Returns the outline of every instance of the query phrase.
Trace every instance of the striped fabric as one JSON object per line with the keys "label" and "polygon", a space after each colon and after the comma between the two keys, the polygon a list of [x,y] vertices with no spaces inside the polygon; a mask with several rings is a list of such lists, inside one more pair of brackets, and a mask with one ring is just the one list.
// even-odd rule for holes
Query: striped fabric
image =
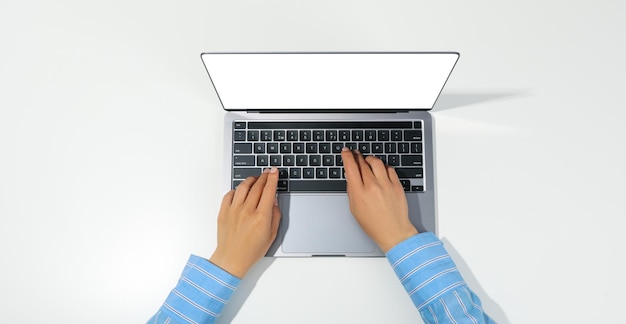
{"label": "striped fabric", "polygon": [[495,323],[483,312],[480,300],[467,286],[457,269],[453,261],[447,253],[442,243],[434,234],[426,232],[412,236],[394,247],[387,252],[387,257],[393,269],[426,323]]}
{"label": "striped fabric", "polygon": [[214,323],[217,318],[239,284],[240,280],[206,260],[195,255],[191,255],[176,286],[170,293],[158,312],[147,323]]}
{"label": "striped fabric", "polygon": [[[425,323],[495,323],[483,312],[479,298],[469,289],[440,241],[431,233],[421,233],[407,239],[388,251],[387,257],[393,269],[419,311]],[[149,320],[149,324],[159,324],[214,323],[241,280],[204,259],[192,254],[177,285],[171,292],[158,312]]]}

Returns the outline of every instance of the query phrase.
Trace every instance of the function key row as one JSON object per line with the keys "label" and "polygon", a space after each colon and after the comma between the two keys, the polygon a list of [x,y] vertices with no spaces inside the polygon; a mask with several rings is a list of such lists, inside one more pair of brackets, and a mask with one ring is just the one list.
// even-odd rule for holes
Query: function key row
{"label": "function key row", "polygon": [[289,122],[277,122],[235,121],[233,123],[235,129],[412,129],[422,129],[422,121],[417,121],[333,121],[323,121]]}
{"label": "function key row", "polygon": [[250,141],[254,142],[259,141],[267,142],[274,141],[287,141],[292,142],[301,141],[305,142],[314,141],[318,142],[323,141],[333,142],[338,141],[418,141],[422,141],[422,131],[418,129],[411,129],[407,130],[246,130],[234,130],[234,141]]}

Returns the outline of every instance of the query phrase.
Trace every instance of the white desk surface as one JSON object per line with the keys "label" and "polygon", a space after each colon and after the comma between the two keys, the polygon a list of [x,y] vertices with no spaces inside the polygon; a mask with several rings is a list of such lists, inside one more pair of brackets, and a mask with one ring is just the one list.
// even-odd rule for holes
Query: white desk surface
{"label": "white desk surface", "polygon": [[[4,1],[0,6],[0,301],[4,323],[142,323],[155,312],[175,284],[190,252],[209,257],[216,244],[216,216],[221,198],[222,111],[198,56],[202,51],[346,51],[455,50],[462,56],[433,113],[436,129],[439,233],[469,284],[483,300],[488,313],[500,323],[625,323],[625,251],[626,137],[624,95],[626,9],[623,1],[356,1],[108,1],[33,1]],[[417,323],[420,317],[384,259],[264,259],[251,273],[224,312],[222,322],[247,323]]]}

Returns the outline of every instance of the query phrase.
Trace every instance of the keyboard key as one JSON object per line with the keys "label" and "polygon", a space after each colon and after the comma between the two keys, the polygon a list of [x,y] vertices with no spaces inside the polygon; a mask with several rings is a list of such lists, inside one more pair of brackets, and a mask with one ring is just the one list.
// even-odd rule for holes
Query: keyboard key
{"label": "keyboard key", "polygon": [[406,141],[421,141],[422,139],[422,131],[420,130],[405,130],[404,133],[404,137]]}
{"label": "keyboard key", "polygon": [[343,166],[343,162],[342,157],[341,155],[336,155],[335,158],[335,165],[338,166]]}
{"label": "keyboard key", "polygon": [[274,136],[274,141],[285,141],[286,137],[285,136],[285,131],[281,130],[276,130],[273,132]]}
{"label": "keyboard key", "polygon": [[233,184],[232,189],[236,189],[238,186],[240,184],[244,181],[242,180],[235,180],[237,181],[233,181]]}
{"label": "keyboard key", "polygon": [[287,191],[288,189],[288,181],[286,180],[279,180],[277,184],[277,191]]}
{"label": "keyboard key", "polygon": [[327,130],[326,132],[326,136],[325,140],[328,141],[337,141],[338,137],[337,131],[335,130]]}
{"label": "keyboard key", "polygon": [[278,171],[279,175],[279,179],[285,179],[289,178],[289,172],[287,168],[279,168]]}
{"label": "keyboard key", "polygon": [[398,153],[409,153],[409,143],[404,142],[402,143],[398,143],[397,146]]}
{"label": "keyboard key", "polygon": [[395,168],[399,178],[422,178],[423,176],[423,169],[421,168]]}
{"label": "keyboard key", "polygon": [[413,186],[411,187],[411,191],[424,192],[424,186],[420,185],[416,185],[418,186]]}
{"label": "keyboard key", "polygon": [[401,157],[401,165],[404,166],[421,166],[423,162],[422,160],[422,156],[420,155],[404,155],[402,156]]}
{"label": "keyboard key", "polygon": [[258,141],[259,139],[259,131],[257,130],[249,130],[247,133],[247,140],[250,141]]}
{"label": "keyboard key", "polygon": [[343,143],[339,142],[335,142],[337,143],[332,143],[332,153],[341,153],[341,152],[343,148]]}
{"label": "keyboard key", "polygon": [[351,150],[357,150],[358,148],[357,143],[346,143],[345,146],[349,148]]}
{"label": "keyboard key", "polygon": [[272,131],[266,130],[262,131],[261,132],[261,141],[272,141]]}
{"label": "keyboard key", "polygon": [[363,141],[363,137],[364,135],[362,130],[353,130],[352,133],[352,141]]}
{"label": "keyboard key", "polygon": [[372,147],[371,152],[374,153],[383,153],[383,144],[381,143],[372,143]]}
{"label": "keyboard key", "polygon": [[323,166],[332,166],[334,165],[334,161],[335,159],[333,155],[324,155],[323,154],[322,159]]}
{"label": "keyboard key", "polygon": [[324,179],[328,177],[327,173],[328,172],[327,168],[316,168],[316,178],[320,179]]}
{"label": "keyboard key", "polygon": [[373,142],[371,141],[376,141],[376,131],[374,130],[366,130],[365,133],[365,140],[368,141]]}
{"label": "keyboard key", "polygon": [[296,165],[299,166],[307,166],[308,164],[308,156],[306,155],[297,155],[296,158]]}
{"label": "keyboard key", "polygon": [[328,174],[329,178],[340,178],[341,176],[341,169],[339,168],[329,168],[329,170]]}
{"label": "keyboard key", "polygon": [[235,131],[234,134],[234,141],[245,141],[246,137],[246,132],[244,131]]}
{"label": "keyboard key", "polygon": [[385,153],[396,153],[396,143],[392,142],[387,142],[389,143],[385,143]]}
{"label": "keyboard key", "polygon": [[422,143],[411,143],[411,153],[422,153]]}
{"label": "keyboard key", "polygon": [[306,153],[317,153],[318,144],[316,143],[306,143]]}
{"label": "keyboard key", "polygon": [[236,166],[254,166],[255,164],[255,157],[252,155],[235,155],[234,157],[233,164]]}
{"label": "keyboard key", "polygon": [[302,175],[301,172],[301,168],[290,168],[290,176],[288,176],[292,179],[300,179]]}
{"label": "keyboard key", "polygon": [[303,176],[303,178],[314,178],[315,174],[315,172],[314,168],[303,168],[302,174]]}
{"label": "keyboard key", "polygon": [[339,140],[342,141],[350,141],[350,131],[346,130],[342,130],[340,131],[339,132]]}
{"label": "keyboard key", "polygon": [[268,156],[266,155],[258,155],[257,158],[257,165],[260,166],[268,166],[269,161],[268,160]]}
{"label": "keyboard key", "polygon": [[410,181],[408,180],[400,180],[401,183],[404,189],[404,191],[410,191]]}
{"label": "keyboard key", "polygon": [[270,154],[274,153],[278,153],[278,149],[279,147],[278,143],[268,143],[267,146],[267,153],[271,153]]}
{"label": "keyboard key", "polygon": [[385,155],[374,155],[378,158],[385,164],[387,164],[387,156]]}
{"label": "keyboard key", "polygon": [[400,164],[399,155],[388,155],[387,157],[387,161],[388,165],[393,166],[399,166]]}
{"label": "keyboard key", "polygon": [[370,143],[360,143],[358,146],[359,151],[362,153],[367,154],[365,153],[370,153]]}
{"label": "keyboard key", "polygon": [[321,166],[321,156],[319,155],[310,155],[309,158],[309,165],[312,166]]}
{"label": "keyboard key", "polygon": [[292,155],[284,155],[283,158],[283,166],[294,166],[295,164],[295,157]]}
{"label": "keyboard key", "polygon": [[319,153],[330,153],[331,149],[331,144],[329,143],[319,143]]}
{"label": "keyboard key", "polygon": [[240,179],[242,180],[250,176],[259,176],[261,173],[262,168],[234,168],[233,171],[233,178],[236,179]]}
{"label": "keyboard key", "polygon": [[379,130],[378,133],[378,141],[388,141],[389,139],[389,131],[387,130]]}
{"label": "keyboard key", "polygon": [[325,191],[323,192],[331,191],[346,192],[346,182],[343,180],[323,180],[315,181],[295,180],[291,180],[290,183],[290,192],[304,191]]}
{"label": "keyboard key", "polygon": [[293,153],[304,153],[305,151],[305,147],[304,143],[293,143]]}
{"label": "keyboard key", "polygon": [[291,142],[298,141],[298,131],[294,130],[290,130],[288,131],[287,132],[287,141],[293,141]]}
{"label": "keyboard key", "polygon": [[280,143],[280,153],[291,153],[291,143]]}
{"label": "keyboard key", "polygon": [[255,143],[254,146],[254,153],[265,153],[265,143]]}
{"label": "keyboard key", "polygon": [[281,156],[279,155],[271,155],[270,158],[270,166],[281,166]]}
{"label": "keyboard key", "polygon": [[246,127],[246,122],[239,122],[235,121],[234,124],[234,128],[237,129],[245,129]]}
{"label": "keyboard key", "polygon": [[235,143],[233,148],[233,152],[237,154],[241,154],[252,153],[252,144],[250,143]]}
{"label": "keyboard key", "polygon": [[311,131],[305,130],[301,130],[300,133],[300,141],[311,141]]}
{"label": "keyboard key", "polygon": [[392,130],[391,133],[391,140],[394,141],[401,141],[402,139],[402,132],[399,130]]}
{"label": "keyboard key", "polygon": [[416,121],[414,122],[413,123],[413,128],[420,129],[422,128],[422,124],[421,121]]}
{"label": "keyboard key", "polygon": [[320,130],[317,130],[313,131],[313,140],[318,142],[323,141],[324,141],[324,131]]}

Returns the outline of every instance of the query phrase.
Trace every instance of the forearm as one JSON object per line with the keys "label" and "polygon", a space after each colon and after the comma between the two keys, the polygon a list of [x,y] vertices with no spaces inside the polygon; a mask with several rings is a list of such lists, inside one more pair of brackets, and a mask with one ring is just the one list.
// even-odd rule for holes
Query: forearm
{"label": "forearm", "polygon": [[411,237],[400,243],[387,252],[387,257],[396,274],[426,323],[450,322],[465,323],[492,323],[493,321],[483,312],[480,299],[469,289],[455,265],[443,246],[442,242],[431,233],[423,233]]}
{"label": "forearm", "polygon": [[166,300],[157,313],[147,323],[214,323],[219,316],[224,306],[228,301],[239,284],[240,280],[205,259],[192,255],[189,259],[175,288],[171,291]]}

